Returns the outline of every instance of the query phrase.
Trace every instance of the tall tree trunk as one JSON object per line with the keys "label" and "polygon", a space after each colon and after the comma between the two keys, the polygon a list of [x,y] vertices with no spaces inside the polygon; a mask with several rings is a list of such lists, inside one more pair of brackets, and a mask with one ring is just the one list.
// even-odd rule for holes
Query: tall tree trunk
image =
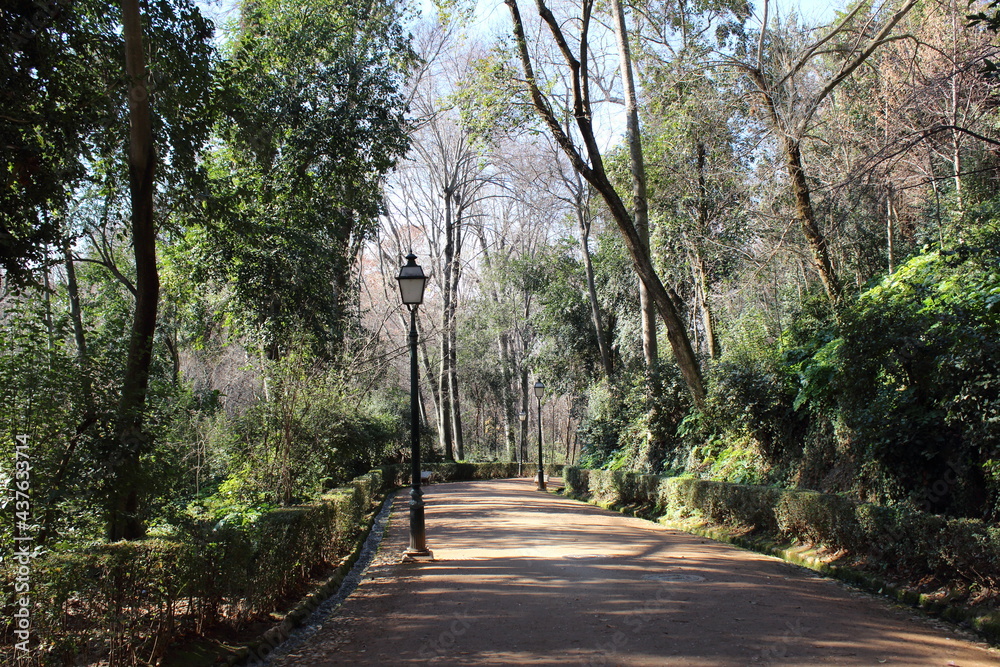
{"label": "tall tree trunk", "polygon": [[450,360],[449,365],[449,387],[452,418],[452,425],[453,437],[457,456],[459,460],[464,460],[464,440],[461,417],[461,403],[457,370],[457,333],[455,325],[456,319],[454,304],[455,295],[453,291],[453,311],[451,319],[452,329],[448,334],[450,338],[449,349]]}
{"label": "tall tree trunk", "polygon": [[[645,172],[639,123],[637,95],[635,89],[625,16],[621,0],[611,0],[625,98],[626,114],[626,134],[629,151],[633,194],[632,217],[643,254],[651,261]],[[645,282],[640,279],[639,286],[643,348],[649,402],[649,430],[646,437],[644,458],[649,466],[648,472],[656,472],[656,464],[662,457],[665,439],[660,427],[659,408],[656,400],[661,394],[658,372],[658,362],[656,308]]]}
{"label": "tall tree trunk", "polygon": [[439,384],[438,395],[439,400],[438,409],[439,440],[446,460],[455,461],[454,457],[449,382],[450,375],[448,371],[450,360],[448,353],[447,333],[443,332],[441,345],[442,353],[440,372],[437,379]]}
{"label": "tall tree trunk", "polygon": [[819,275],[829,300],[835,305],[839,302],[842,291],[838,278],[831,261],[827,241],[818,226],[811,200],[811,192],[802,166],[800,144],[798,140],[785,136],[782,141],[787,167],[795,198],[797,215],[811,252],[814,267]]}
{"label": "tall tree trunk", "polygon": [[513,448],[517,446],[516,439],[512,426],[519,421],[518,416],[513,414],[514,404],[511,388],[512,381],[510,345],[508,334],[500,333],[497,337],[498,355],[501,368],[501,380],[500,384],[501,394],[501,403],[503,407],[505,454],[505,461],[511,461]]}
{"label": "tall tree trunk", "polygon": [[[692,348],[684,325],[678,316],[663,284],[655,270],[630,213],[607,176],[594,131],[588,93],[586,62],[575,57],[564,37],[559,23],[541,0],[536,0],[540,16],[549,27],[571,72],[573,96],[573,115],[586,148],[587,160],[579,151],[556,117],[537,83],[518,6],[517,0],[505,0],[512,17],[515,42],[533,105],[547,127],[554,140],[567,156],[573,166],[601,195],[618,227],[637,274],[648,290],[666,326],[668,340],[674,353],[676,361],[696,406],[702,409],[705,405],[706,393],[699,363]],[[591,0],[585,0],[581,36],[581,56],[585,59],[589,48],[587,41],[592,5]]]}
{"label": "tall tree trunk", "polygon": [[840,284],[830,258],[827,241],[818,226],[811,200],[811,191],[802,165],[800,141],[786,130],[778,113],[774,98],[762,73],[758,69],[746,68],[745,70],[756,86],[770,118],[775,132],[781,136],[780,142],[796,204],[796,215],[811,252],[813,266],[819,276],[830,302],[835,305],[839,303],[841,292]]}
{"label": "tall tree trunk", "polygon": [[[46,327],[47,337],[47,349],[50,355],[52,354],[55,344],[55,338],[54,323],[51,304],[51,292],[52,294],[50,274],[51,268],[47,263],[43,271],[44,281],[43,295],[44,305],[44,322]],[[51,356],[49,363],[51,364]]]}
{"label": "tall tree trunk", "polygon": [[85,333],[82,320],[82,313],[79,296],[79,291],[70,239],[67,237],[64,241],[63,251],[67,278],[67,291],[69,299],[71,321],[73,325],[74,336],[77,349],[77,357],[81,364],[85,363],[88,356]]}
{"label": "tall tree trunk", "polygon": [[[705,262],[696,242],[688,242],[691,249],[689,256],[694,260],[692,265],[695,271],[696,285],[696,292],[698,296],[698,305],[705,334],[705,347],[709,357],[713,359],[718,358],[720,353],[714,330],[714,322],[708,299],[709,289]],[[699,193],[698,202],[698,233],[707,236],[709,232],[709,209],[706,170],[706,149],[703,141],[697,141],[696,148]]]}
{"label": "tall tree trunk", "polygon": [[591,230],[591,221],[581,198],[577,196],[576,203],[577,215],[580,232],[580,243],[587,283],[588,295],[590,303],[592,320],[594,326],[603,368],[606,378],[610,379],[613,373],[613,366],[611,354],[604,329],[600,306],[597,298],[595,277],[589,245],[589,238]]}
{"label": "tall tree trunk", "polygon": [[129,107],[130,129],[129,169],[132,238],[136,269],[136,303],[117,417],[116,435],[118,455],[114,465],[107,522],[109,540],[142,538],[145,533],[145,525],[140,513],[141,457],[147,446],[147,437],[142,428],[158,305],[159,285],[156,258],[153,206],[155,159],[142,37],[142,27],[138,0],[123,0],[122,7],[126,70],[129,82]]}
{"label": "tall tree trunk", "polygon": [[450,355],[451,331],[452,274],[454,251],[454,227],[452,217],[453,191],[445,187],[444,195],[445,203],[445,245],[442,264],[442,310],[441,351],[439,385],[439,435],[446,460],[455,461],[454,450],[451,393]]}
{"label": "tall tree trunk", "polygon": [[[418,311],[415,319],[418,330],[419,344],[419,351],[423,360],[424,368],[425,382],[421,384],[430,388],[431,402],[432,412],[438,416],[439,404],[438,389],[437,380],[433,370],[427,346],[427,337],[423,331],[419,311]],[[429,426],[430,422],[428,421],[426,404],[424,406],[423,422]],[[408,325],[405,321],[404,315],[404,324]]]}
{"label": "tall tree trunk", "polygon": [[567,413],[565,442],[565,461],[567,465],[570,461],[571,449],[571,436],[572,416],[568,410]]}
{"label": "tall tree trunk", "polygon": [[700,306],[703,327],[705,334],[705,341],[706,349],[710,358],[717,359],[720,355],[720,350],[714,329],[714,318],[708,298],[708,287],[704,259],[699,255],[697,259],[698,265]]}
{"label": "tall tree trunk", "polygon": [[448,333],[449,339],[449,381],[450,401],[452,413],[452,429],[456,452],[459,460],[464,460],[465,456],[464,447],[464,436],[462,427],[460,390],[457,369],[457,310],[459,295],[459,285],[461,274],[461,260],[463,240],[462,215],[462,209],[460,204],[453,218],[454,255],[452,261],[451,279],[449,328]]}
{"label": "tall tree trunk", "polygon": [[[633,193],[632,212],[633,221],[645,254],[649,257],[650,245],[646,180],[638,114],[638,106],[624,10],[621,0],[612,0],[616,38],[620,61],[620,67],[624,90],[626,113],[626,134],[629,151]],[[651,395],[658,395],[658,384],[655,377],[658,360],[656,307],[644,282],[640,280],[639,291],[642,325],[643,350]]]}
{"label": "tall tree trunk", "polygon": [[527,366],[522,366],[520,377],[521,401],[521,411],[525,413],[529,418],[521,422],[521,436],[520,440],[521,454],[521,461],[525,463],[528,461],[527,455],[528,451],[527,437],[528,433],[528,426],[530,419],[529,392],[529,376]]}
{"label": "tall tree trunk", "polygon": [[[505,461],[517,461],[516,448],[520,446],[513,425],[519,422],[519,417],[515,412],[513,393],[514,368],[512,345],[510,335],[506,332],[500,332],[497,336],[498,359],[500,364],[501,376],[501,403],[503,407],[504,425]],[[482,226],[474,226],[473,229],[479,241],[481,254],[484,265],[488,273],[492,268],[492,260],[491,251]],[[491,285],[488,289],[489,296],[496,306],[500,308],[500,299],[496,291]]]}
{"label": "tall tree trunk", "polygon": [[[756,66],[736,63],[754,83],[773,126],[773,131],[780,139],[782,149],[796,202],[797,216],[813,257],[813,263],[830,301],[835,307],[839,302],[842,291],[830,257],[827,241],[819,229],[812,206],[810,189],[802,167],[801,150],[801,138],[806,134],[809,122],[825,98],[867,60],[876,49],[890,39],[890,34],[895,27],[916,4],[918,0],[906,0],[883,24],[877,33],[871,36],[864,47],[855,39],[855,49],[833,77],[826,81],[814,81],[817,90],[802,101],[804,105],[801,115],[797,120],[791,118],[783,119],[777,108],[775,89],[769,83],[762,70],[762,54],[765,42],[767,9],[768,3],[764,4],[764,23],[759,37]],[[812,57],[820,53],[824,43],[845,31],[865,5],[858,4],[832,30],[805,50],[805,54],[795,67],[776,85],[781,86]]]}

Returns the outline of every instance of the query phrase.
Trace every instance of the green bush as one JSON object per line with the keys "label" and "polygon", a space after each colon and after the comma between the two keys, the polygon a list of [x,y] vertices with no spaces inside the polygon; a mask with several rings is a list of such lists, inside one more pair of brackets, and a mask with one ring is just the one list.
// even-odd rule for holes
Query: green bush
{"label": "green bush", "polygon": [[[119,666],[153,663],[171,641],[222,622],[238,626],[281,610],[284,602],[302,592],[311,579],[338,565],[356,542],[364,522],[388,489],[409,484],[409,465],[397,464],[368,472],[306,504],[252,513],[224,513],[209,520],[207,515],[174,528],[173,539],[151,539],[129,542],[80,544],[36,558],[31,565],[32,634],[40,643],[32,653],[38,665],[59,665],[99,656]],[[457,481],[514,477],[518,465],[501,463],[425,464],[434,481]],[[8,624],[0,635],[0,663],[14,664],[14,629]],[[0,588],[13,592],[17,563],[6,558],[0,571]],[[548,474],[561,475],[562,466],[545,466]],[[4,616],[11,618],[13,600],[8,598]]]}
{"label": "green bush", "polygon": [[814,414],[827,414],[846,429],[842,458],[857,463],[855,490],[859,497],[885,504],[899,504],[961,516],[996,519],[998,497],[992,463],[1000,457],[1000,290],[1000,236],[992,223],[981,229],[973,243],[945,250],[928,250],[900,266],[896,272],[867,290],[841,313],[840,335],[808,354],[797,364],[802,386],[795,405],[806,407]]}
{"label": "green bush", "polygon": [[673,518],[695,517],[731,528],[749,531],[766,539],[810,545],[849,554],[851,558],[890,573],[915,579],[930,573],[945,581],[971,582],[984,588],[995,587],[1000,580],[1000,527],[979,520],[948,518],[910,509],[861,503],[841,496],[810,491],[735,484],[689,478],[652,476],[618,471],[591,470],[570,466],[564,470],[567,492],[611,506],[628,507],[647,517],[669,516]]}
{"label": "green bush", "polygon": [[665,461],[671,459],[679,443],[675,433],[690,408],[690,397],[677,365],[671,362],[665,362],[659,365],[656,380],[659,390],[658,398],[651,397],[644,369],[629,369],[618,372],[611,382],[599,381],[587,389],[587,410],[577,432],[582,443],[580,461],[584,466],[636,471],[643,470],[660,470]]}
{"label": "green bush", "polygon": [[[249,521],[190,526],[173,540],[151,539],[137,542],[95,543],[37,558],[32,565],[32,633],[41,642],[35,652],[40,664],[62,664],[78,655],[108,656],[112,664],[131,665],[153,662],[172,638],[224,621],[237,624],[274,612],[287,597],[300,591],[312,576],[333,568],[351,550],[365,518],[386,491],[386,475],[377,469],[307,505],[275,509]],[[13,664],[13,629],[7,626],[0,655],[5,664]],[[13,590],[14,565],[8,561],[0,574],[3,590]]]}

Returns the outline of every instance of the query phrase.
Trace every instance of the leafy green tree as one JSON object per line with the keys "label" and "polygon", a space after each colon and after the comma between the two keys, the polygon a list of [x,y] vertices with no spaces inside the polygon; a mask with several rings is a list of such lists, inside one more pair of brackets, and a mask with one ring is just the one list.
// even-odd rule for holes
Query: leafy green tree
{"label": "leafy green tree", "polygon": [[11,41],[0,53],[0,97],[3,101],[0,116],[0,164],[3,170],[0,191],[0,268],[5,283],[24,284],[31,281],[33,268],[45,261],[48,247],[59,242],[62,234],[56,213],[66,206],[73,187],[85,178],[93,137],[116,116],[114,97],[106,92],[122,79],[104,74],[105,68],[96,63],[117,63],[121,53],[118,16],[107,10],[107,4],[95,1],[40,3],[25,0],[6,4],[0,15],[0,32]]}
{"label": "leafy green tree", "polygon": [[[635,268],[664,322],[676,362],[681,369],[696,404],[702,405],[706,395],[700,364],[695,355],[685,328],[667,291],[653,265],[634,216],[609,178],[596,137],[590,89],[592,83],[589,67],[590,45],[588,41],[592,24],[594,4],[587,0],[583,4],[579,21],[572,23],[561,22],[544,2],[537,2],[539,16],[547,27],[569,79],[567,96],[572,98],[572,115],[575,127],[566,128],[553,110],[552,96],[542,91],[550,86],[540,77],[527,40],[525,26],[516,0],[506,0],[513,24],[513,34],[527,89],[536,110],[553,139],[565,153],[573,167],[601,195],[621,233]],[[566,30],[579,25],[579,55],[568,43]],[[634,199],[642,199],[646,194],[637,190]],[[581,137],[577,142],[575,132]]]}
{"label": "leafy green tree", "polygon": [[[111,537],[136,537],[143,533],[138,487],[138,461],[150,444],[142,428],[159,296],[155,244],[159,220],[154,214],[154,195],[177,206],[176,193],[191,184],[195,161],[211,123],[207,115],[212,28],[189,0],[160,0],[146,4],[141,13],[137,2],[124,2],[121,14],[107,11],[105,3],[18,3],[1,17],[14,43],[2,62],[7,102],[0,124],[5,174],[0,217],[0,259],[8,283],[29,283],[32,270],[49,261],[49,248],[56,247],[72,266],[72,238],[77,233],[65,221],[86,180],[99,183],[104,194],[129,190],[127,238],[135,252],[132,276],[119,275],[131,288],[135,303],[113,438],[106,459],[117,482],[108,486],[107,513]],[[83,350],[82,322],[75,322],[78,350]],[[93,423],[93,414],[81,416],[81,423]],[[159,155],[167,167],[158,171]]]}
{"label": "leafy green tree", "polygon": [[240,16],[225,46],[221,77],[225,112],[219,130],[222,143],[209,157],[210,200],[188,240],[205,263],[205,272],[230,286],[245,331],[260,331],[262,346],[271,358],[280,357],[282,341],[288,331],[303,326],[329,355],[341,346],[354,291],[351,277],[358,252],[372,232],[381,207],[380,181],[408,146],[405,103],[399,89],[414,59],[407,36],[401,28],[402,8],[393,1],[359,5],[321,0],[299,3],[273,0],[240,4]]}

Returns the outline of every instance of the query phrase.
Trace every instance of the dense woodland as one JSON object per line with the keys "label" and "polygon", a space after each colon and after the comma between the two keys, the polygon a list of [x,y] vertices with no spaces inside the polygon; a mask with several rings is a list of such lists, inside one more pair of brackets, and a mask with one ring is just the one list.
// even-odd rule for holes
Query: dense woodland
{"label": "dense woodland", "polygon": [[[506,0],[502,3],[439,2],[435,12],[403,1],[253,0],[213,7],[214,24],[192,0],[123,0],[121,11],[97,0],[8,1],[0,11],[3,48],[0,101],[0,478],[6,490],[0,522],[0,554],[28,531],[40,550],[68,550],[92,541],[182,536],[205,521],[245,522],[271,508],[300,503],[382,463],[408,460],[408,319],[393,278],[411,249],[432,279],[418,317],[422,438],[426,460],[534,461],[538,406],[530,387],[541,378],[543,439],[550,462],[828,491],[865,501],[993,522],[1000,518],[1000,144],[995,7],[948,0],[861,2],[843,8],[830,25],[809,25],[781,2],[729,0]],[[18,521],[14,501],[17,442],[30,445],[32,521]]]}

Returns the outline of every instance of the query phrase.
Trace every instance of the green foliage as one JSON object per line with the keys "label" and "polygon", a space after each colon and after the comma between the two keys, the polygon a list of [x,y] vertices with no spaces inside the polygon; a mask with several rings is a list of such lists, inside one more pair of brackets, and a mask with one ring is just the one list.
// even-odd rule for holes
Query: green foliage
{"label": "green foliage", "polygon": [[66,444],[82,438],[77,431],[83,416],[91,407],[88,397],[88,372],[79,365],[73,349],[66,349],[68,325],[65,317],[52,314],[41,297],[9,299],[0,322],[0,487],[2,491],[0,519],[0,554],[9,554],[14,547],[13,535],[15,527],[14,502],[15,443],[18,436],[26,436],[27,453],[31,468],[32,524],[42,524],[50,511],[54,522],[59,520],[58,509],[64,509],[69,501],[79,511],[94,510],[92,482],[80,478],[95,461],[92,440],[84,438],[78,445],[80,455],[61,483],[55,482],[66,455]]}
{"label": "green foliage", "polygon": [[381,179],[407,149],[408,139],[401,86],[414,59],[396,2],[379,2],[363,6],[324,0],[296,3],[272,1],[242,3],[240,20],[230,33],[221,70],[223,120],[218,129],[222,142],[208,158],[209,191],[204,210],[192,217],[186,243],[199,268],[195,279],[213,279],[228,286],[234,296],[232,311],[244,332],[258,335],[262,347],[274,358],[285,335],[296,329],[307,329],[317,350],[329,354],[340,352],[352,299],[351,274],[361,245],[370,238],[381,210]]}
{"label": "green foliage", "polygon": [[709,428],[719,434],[727,434],[728,438],[738,440],[745,435],[751,439],[754,447],[764,459],[774,465],[795,457],[800,451],[805,420],[793,403],[796,387],[795,377],[773,358],[746,359],[743,363],[726,360],[712,366],[710,377],[710,399],[708,413],[712,422]]}
{"label": "green foliage", "polygon": [[796,405],[827,412],[833,409],[852,434],[849,454],[865,464],[861,491],[880,500],[898,502],[908,498],[920,506],[928,496],[928,489],[952,468],[960,473],[944,492],[932,494],[932,509],[975,516],[996,513],[996,496],[988,497],[988,461],[996,458],[1000,423],[1000,383],[994,371],[1000,358],[997,335],[1000,322],[1000,249],[994,224],[986,225],[973,242],[948,250],[929,250],[908,261],[893,274],[870,288],[842,316],[841,334],[800,363],[802,386]]}
{"label": "green foliage", "polygon": [[645,516],[694,517],[770,539],[824,548],[832,552],[846,552],[854,562],[865,562],[882,568],[885,573],[918,580],[930,572],[944,581],[969,581],[987,590],[1000,580],[1000,528],[987,522],[965,519],[950,519],[906,508],[890,508],[868,504],[829,494],[674,477],[668,477],[567,467],[563,472],[567,491],[576,496],[591,498],[603,504],[628,507]]}
{"label": "green foliage", "polygon": [[452,97],[460,113],[462,125],[475,140],[487,146],[499,145],[504,138],[535,128],[537,117],[528,94],[523,85],[519,83],[519,66],[515,60],[515,55],[509,44],[499,42],[490,53],[471,62],[471,71],[459,85],[458,90]]}
{"label": "green foliage", "polygon": [[262,372],[267,396],[230,421],[225,437],[226,456],[232,463],[229,476],[218,489],[226,506],[273,504],[287,505],[308,499],[325,489],[342,483],[362,470],[381,464],[402,445],[408,432],[408,419],[404,419],[406,403],[403,394],[394,395],[380,405],[361,402],[344,391],[340,375],[321,364],[308,352],[309,344],[301,342],[284,358],[266,364]]}
{"label": "green foliage", "polygon": [[641,322],[639,315],[638,279],[627,251],[619,235],[613,231],[606,231],[598,237],[597,247],[592,256],[598,298],[605,320],[606,333],[613,352],[625,364],[636,364],[642,359]]}
{"label": "green foliage", "polygon": [[639,470],[658,469],[663,461],[673,459],[678,442],[676,434],[690,407],[689,395],[678,369],[668,362],[660,365],[656,380],[659,385],[659,396],[655,399],[650,395],[649,386],[644,370],[638,369],[621,370],[609,381],[597,381],[587,389],[587,408],[577,432],[582,445],[580,461],[582,465],[613,470]]}
{"label": "green foliage", "polygon": [[[146,664],[161,654],[169,641],[224,621],[236,626],[281,610],[281,602],[308,582],[311,576],[332,570],[351,549],[367,515],[386,489],[384,474],[376,469],[306,505],[275,510],[239,524],[194,521],[170,540],[157,539],[85,544],[73,549],[54,552],[33,560],[32,634],[40,640],[39,655],[53,664],[82,655],[89,659],[98,654],[120,665]],[[15,563],[7,559],[0,574],[5,590],[12,590]],[[0,655],[12,661],[13,642],[5,641]]]}
{"label": "green foliage", "polygon": [[115,33],[117,18],[101,1],[41,4],[25,1],[8,3],[0,16],[0,33],[12,42],[0,55],[0,87],[4,92],[4,116],[0,123],[0,263],[6,280],[24,284],[32,278],[32,266],[44,260],[47,246],[57,242],[61,236],[58,221],[49,214],[64,207],[70,188],[84,178],[89,140],[113,114],[112,99],[105,89],[118,81],[108,81],[96,63],[115,63],[121,51],[120,39]]}
{"label": "green foliage", "polygon": [[592,318],[583,265],[577,258],[578,253],[574,242],[565,239],[530,261],[538,267],[537,295],[539,309],[531,321],[537,334],[545,343],[533,356],[535,364],[546,369],[546,373],[565,390],[585,385],[589,379],[601,373],[598,344]]}
{"label": "green foliage", "polygon": [[[63,222],[82,184],[100,180],[108,190],[124,191],[128,179],[125,160],[128,137],[128,87],[124,69],[120,10],[109,11],[107,3],[91,1],[41,3],[26,1],[15,2],[0,15],[0,33],[11,37],[13,49],[3,51],[0,76],[5,93],[4,114],[0,124],[0,265],[8,280],[18,285],[35,280],[34,267],[47,259],[48,246],[59,244],[67,233]],[[215,116],[211,103],[212,27],[190,0],[157,0],[143,4],[144,31],[149,75],[146,90],[153,108],[153,132],[160,161],[158,172],[163,198],[176,207],[193,201],[200,173],[194,166]]]}

